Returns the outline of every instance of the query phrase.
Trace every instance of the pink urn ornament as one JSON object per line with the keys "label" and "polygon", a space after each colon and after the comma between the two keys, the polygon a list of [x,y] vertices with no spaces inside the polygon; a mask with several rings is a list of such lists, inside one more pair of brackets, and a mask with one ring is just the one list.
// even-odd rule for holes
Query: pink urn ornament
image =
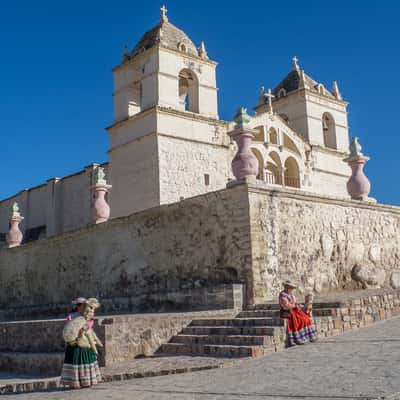
{"label": "pink urn ornament", "polygon": [[10,222],[10,228],[6,236],[6,241],[8,245],[8,248],[11,248],[19,246],[22,243],[23,235],[19,227],[20,222],[25,218],[21,215],[19,211],[19,207],[17,202],[14,202],[12,206],[12,211],[9,222]]}
{"label": "pink urn ornament", "polygon": [[97,224],[105,222],[109,219],[110,215],[110,207],[107,202],[106,197],[106,193],[108,193],[113,186],[107,184],[105,176],[104,168],[98,167],[95,171],[95,183],[93,187],[94,195],[94,200],[93,204],[92,213],[93,223]]}
{"label": "pink urn ornament", "polygon": [[347,183],[347,190],[352,199],[357,200],[367,200],[371,189],[371,185],[363,170],[365,165],[368,160],[369,162],[369,157],[364,156],[362,152],[362,148],[359,142],[357,137],[354,137],[351,142],[350,147],[350,156],[343,160],[349,165],[352,170],[352,174],[349,179]]}
{"label": "pink urn ornament", "polygon": [[242,107],[237,112],[234,118],[235,125],[234,130],[229,133],[229,134],[237,144],[238,150],[232,161],[232,172],[237,180],[255,180],[258,173],[259,167],[258,160],[250,148],[253,139],[255,135],[255,131],[247,126],[250,121],[250,117],[247,113],[246,109]]}

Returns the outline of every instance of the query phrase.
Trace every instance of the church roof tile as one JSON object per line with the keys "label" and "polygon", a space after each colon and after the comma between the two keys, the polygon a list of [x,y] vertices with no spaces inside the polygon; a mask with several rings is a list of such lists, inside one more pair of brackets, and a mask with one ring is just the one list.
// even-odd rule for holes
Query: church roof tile
{"label": "church roof tile", "polygon": [[[297,90],[301,88],[301,78],[299,69],[292,69],[289,73],[275,88],[272,93],[277,97],[279,97],[279,92],[282,88],[287,93]],[[304,87],[312,91],[319,93],[318,87],[319,83],[306,74],[304,72]],[[334,98],[335,96],[328,90],[325,87],[323,95]]]}
{"label": "church roof tile", "polygon": [[130,55],[132,57],[146,50],[159,44],[163,47],[175,50],[182,50],[180,46],[184,45],[185,52],[198,57],[198,52],[195,45],[185,33],[174,25],[167,21],[162,21],[150,30],[145,33],[134,48]]}

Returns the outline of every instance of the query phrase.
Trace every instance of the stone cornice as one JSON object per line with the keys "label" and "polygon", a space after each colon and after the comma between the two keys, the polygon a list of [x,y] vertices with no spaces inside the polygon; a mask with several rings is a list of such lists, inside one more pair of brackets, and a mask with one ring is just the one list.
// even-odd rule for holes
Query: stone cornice
{"label": "stone cornice", "polygon": [[195,121],[199,121],[208,123],[216,125],[225,126],[228,128],[229,122],[211,117],[203,116],[205,115],[190,112],[173,109],[173,108],[156,105],[151,107],[132,116],[120,121],[116,122],[110,126],[105,129],[110,133],[113,133],[114,128],[121,126],[129,122],[143,118],[148,115],[152,113],[163,113],[171,115],[179,116],[179,117]]}
{"label": "stone cornice", "polygon": [[200,57],[197,57],[193,55],[186,53],[180,52],[182,51],[172,49],[158,45],[157,48],[162,51],[168,52],[179,56],[180,57],[192,60],[196,60],[198,62],[211,65],[212,66],[216,66],[219,64],[218,63],[209,59],[204,59]]}
{"label": "stone cornice", "polygon": [[344,157],[348,156],[349,153],[334,149],[332,149],[316,144],[310,144],[312,152],[314,149],[326,154],[338,156],[345,158]]}
{"label": "stone cornice", "polygon": [[224,126],[228,127],[230,122],[219,119],[211,117],[203,116],[205,115],[185,111],[177,110],[172,108],[161,106],[156,106],[157,111],[159,112],[178,116],[183,118],[192,120],[205,122],[217,125]]}
{"label": "stone cornice", "polygon": [[350,176],[350,172],[349,174],[345,174],[331,171],[320,169],[322,168],[312,168],[313,171],[329,175],[333,175],[346,178],[348,179]]}
{"label": "stone cornice", "polygon": [[115,71],[121,70],[137,62],[137,61],[147,57],[153,52],[157,52],[158,48],[157,46],[153,47],[152,47],[137,55],[133,58],[126,61],[112,68],[112,72],[117,72]]}
{"label": "stone cornice", "polygon": [[326,101],[329,101],[338,105],[346,107],[346,106],[350,103],[343,100],[340,100],[333,97],[329,97],[313,91],[309,89],[305,88],[301,88],[303,89],[298,89],[290,92],[288,93],[284,96],[273,100],[273,103],[278,103],[294,95],[311,95]]}
{"label": "stone cornice", "polygon": [[265,182],[250,183],[242,182],[238,182],[232,187],[236,187],[240,185],[247,186],[248,193],[258,193],[268,195],[271,197],[282,198],[286,197],[290,199],[306,201],[316,203],[320,203],[348,207],[352,207],[364,209],[368,209],[374,211],[384,211],[400,215],[400,207],[398,206],[385,205],[367,201],[353,200],[334,196],[320,195],[302,190],[303,189],[292,189],[277,187],[272,188],[266,186]]}
{"label": "stone cornice", "polygon": [[299,92],[305,92],[305,94],[308,94],[324,100],[327,101],[329,101],[345,107],[350,103],[343,100],[340,100],[333,97],[329,97],[316,92],[312,91],[308,89],[300,89]]}
{"label": "stone cornice", "polygon": [[205,64],[216,67],[218,64],[217,62],[192,55],[190,54],[180,52],[182,51],[175,50],[159,45],[157,45],[145,50],[141,53],[130,59],[112,68],[112,72],[115,72],[121,69],[123,69],[143,58],[150,55],[153,52],[164,51],[178,56],[184,58],[196,61]]}
{"label": "stone cornice", "polygon": [[129,122],[131,121],[138,120],[156,111],[156,106],[153,106],[149,108],[138,113],[134,115],[124,119],[125,120],[118,121],[109,126],[105,128],[108,133],[112,133],[113,129],[120,126],[124,125]]}

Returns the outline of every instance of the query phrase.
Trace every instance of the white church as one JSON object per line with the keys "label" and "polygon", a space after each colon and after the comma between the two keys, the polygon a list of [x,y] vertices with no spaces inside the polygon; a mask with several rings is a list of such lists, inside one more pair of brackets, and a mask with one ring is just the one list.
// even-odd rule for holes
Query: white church
{"label": "white church", "polygon": [[[21,227],[26,242],[56,235],[83,227],[91,223],[92,191],[96,170],[100,167],[106,172],[107,182],[112,188],[108,195],[112,218],[128,215],[138,211],[224,188],[232,178],[231,163],[237,148],[228,133],[233,130],[234,122],[221,120],[218,113],[218,90],[216,78],[217,62],[210,59],[203,42],[197,47],[187,35],[168,20],[166,7],[162,7],[160,21],[156,26],[144,34],[132,51],[125,50],[121,64],[114,68],[114,122],[106,129],[109,136],[109,161],[103,165],[91,164],[73,175],[51,179],[39,186],[24,190],[10,198],[0,201],[0,246],[5,243],[5,235],[9,228],[10,209],[16,201],[24,218]],[[260,162],[257,179],[272,187],[290,187],[296,190],[337,197],[348,198],[346,183],[351,173],[350,168],[343,160],[348,153],[349,137],[347,114],[347,102],[343,100],[335,81],[330,89],[309,77],[301,68],[295,56],[290,71],[272,91],[261,89],[249,126],[257,132],[252,143],[252,150]]]}

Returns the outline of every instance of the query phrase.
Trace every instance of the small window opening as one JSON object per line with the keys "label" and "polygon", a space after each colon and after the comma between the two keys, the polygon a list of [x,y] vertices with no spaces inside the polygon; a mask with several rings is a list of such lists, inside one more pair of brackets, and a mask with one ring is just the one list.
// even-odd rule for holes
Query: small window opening
{"label": "small window opening", "polygon": [[186,45],[183,43],[179,43],[178,45],[178,49],[183,52],[186,52],[187,50]]}
{"label": "small window opening", "polygon": [[206,186],[209,186],[210,184],[210,175],[208,174],[204,174],[204,182]]}

